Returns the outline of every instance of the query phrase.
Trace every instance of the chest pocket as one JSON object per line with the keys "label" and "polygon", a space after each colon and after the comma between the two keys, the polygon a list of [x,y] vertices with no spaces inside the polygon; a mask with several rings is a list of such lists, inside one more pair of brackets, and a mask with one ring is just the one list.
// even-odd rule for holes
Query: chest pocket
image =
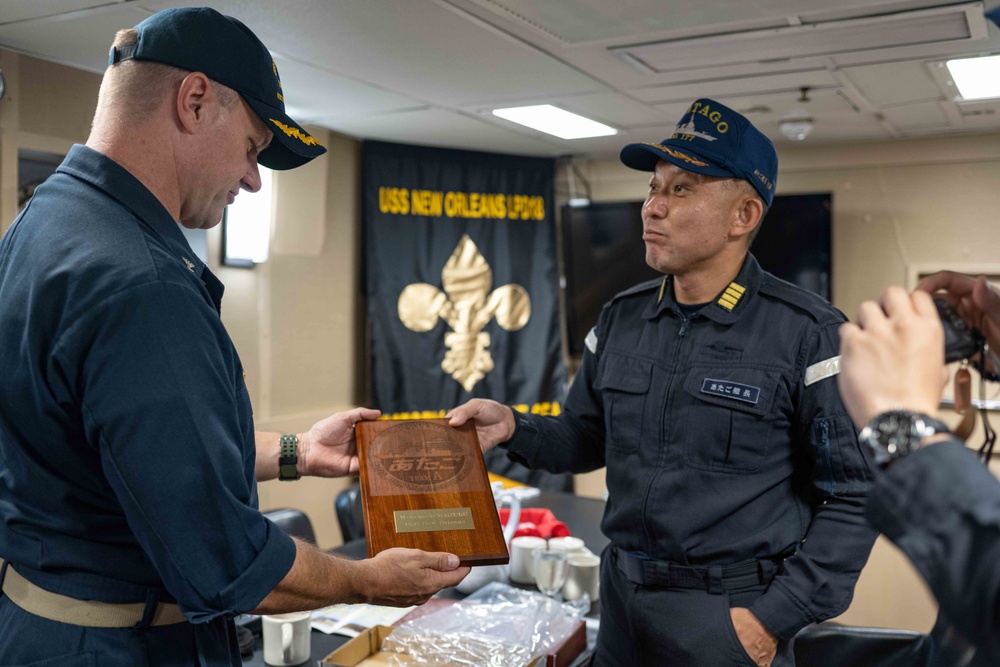
{"label": "chest pocket", "polygon": [[602,368],[595,386],[601,393],[604,405],[605,424],[608,448],[617,454],[633,454],[637,452],[643,437],[649,435],[648,431],[652,426],[648,419],[644,419],[652,372],[652,363],[622,355],[608,352],[602,357]]}
{"label": "chest pocket", "polygon": [[753,473],[761,468],[772,441],[776,421],[771,412],[780,377],[779,372],[760,369],[741,369],[714,367],[693,367],[684,383],[685,396],[684,423],[684,460],[686,465],[705,470],[732,473]]}

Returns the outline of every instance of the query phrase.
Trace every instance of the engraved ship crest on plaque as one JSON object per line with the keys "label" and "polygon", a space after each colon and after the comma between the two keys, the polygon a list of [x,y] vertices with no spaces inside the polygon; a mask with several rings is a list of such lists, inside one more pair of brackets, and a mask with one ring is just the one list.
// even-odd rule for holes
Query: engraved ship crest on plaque
{"label": "engraved ship crest on plaque", "polygon": [[509,558],[492,492],[473,424],[454,429],[443,419],[430,420],[358,422],[356,432],[366,536],[369,558],[388,548],[399,547],[455,553],[463,565],[505,564]]}

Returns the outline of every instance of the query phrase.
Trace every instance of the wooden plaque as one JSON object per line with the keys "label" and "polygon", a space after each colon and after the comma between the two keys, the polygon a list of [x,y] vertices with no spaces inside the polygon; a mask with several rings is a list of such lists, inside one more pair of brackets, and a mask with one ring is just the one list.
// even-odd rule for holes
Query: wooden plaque
{"label": "wooden plaque", "polygon": [[445,419],[396,421],[363,421],[355,425],[366,536],[369,557],[394,546],[453,553],[459,556],[462,565],[507,564],[509,557],[492,491],[474,426],[470,422],[459,428],[450,427]]}

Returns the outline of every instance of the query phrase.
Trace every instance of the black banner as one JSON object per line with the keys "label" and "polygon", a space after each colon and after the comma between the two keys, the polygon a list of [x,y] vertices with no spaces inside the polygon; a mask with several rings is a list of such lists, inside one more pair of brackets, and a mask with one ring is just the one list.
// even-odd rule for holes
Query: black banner
{"label": "black banner", "polygon": [[[567,378],[560,351],[557,257],[552,203],[554,160],[518,157],[366,141],[363,152],[363,208],[366,285],[370,333],[372,406],[382,410],[384,418],[442,418],[448,409],[475,397],[489,398],[535,413],[559,414]],[[488,452],[487,465],[493,472],[552,488],[552,483],[509,462],[501,451]]]}

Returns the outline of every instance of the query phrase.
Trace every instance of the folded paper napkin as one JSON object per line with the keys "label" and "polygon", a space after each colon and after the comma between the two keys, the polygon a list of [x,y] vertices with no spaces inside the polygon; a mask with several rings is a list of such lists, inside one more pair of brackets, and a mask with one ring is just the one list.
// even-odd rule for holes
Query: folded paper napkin
{"label": "folded paper napkin", "polygon": [[[540,537],[546,539],[556,537],[565,537],[571,534],[566,524],[556,519],[552,511],[546,508],[521,508],[519,521],[513,537],[525,535]],[[501,523],[506,526],[509,515],[509,509],[503,508],[499,510]]]}

